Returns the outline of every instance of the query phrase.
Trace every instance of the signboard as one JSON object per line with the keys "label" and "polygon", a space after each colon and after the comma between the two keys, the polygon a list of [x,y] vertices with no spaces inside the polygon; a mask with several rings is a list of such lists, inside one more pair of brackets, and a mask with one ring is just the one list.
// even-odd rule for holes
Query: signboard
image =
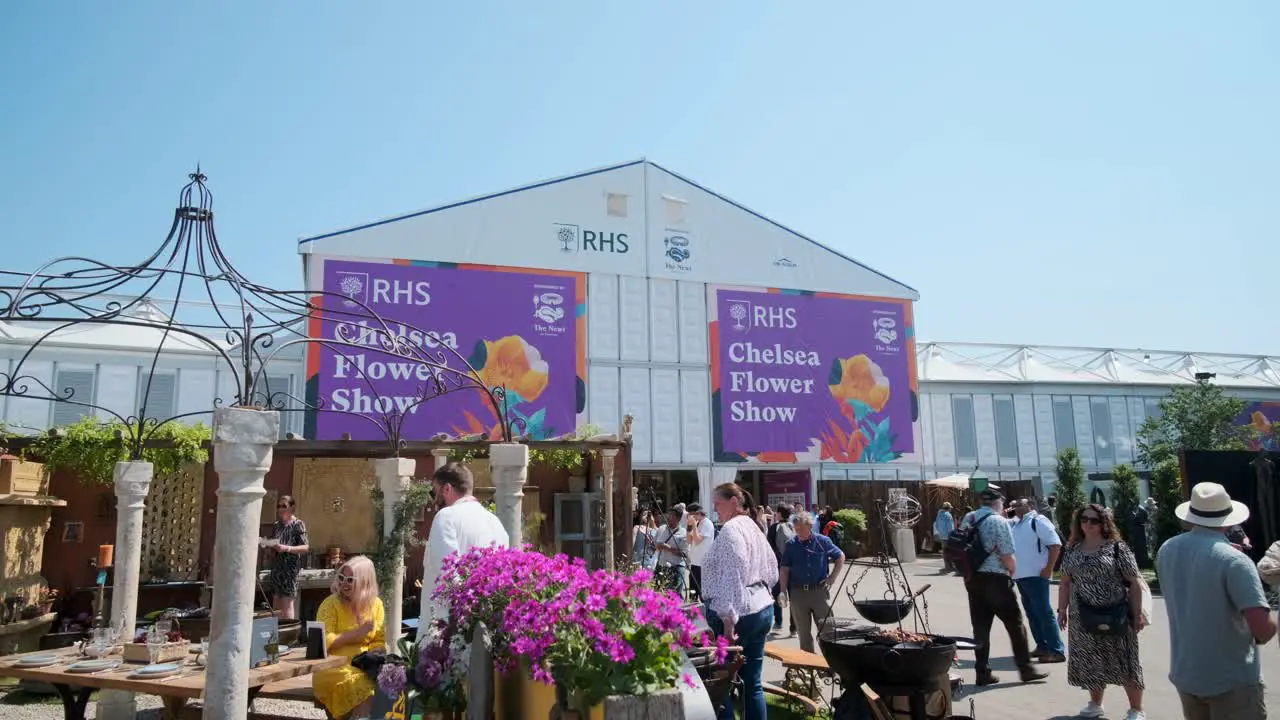
{"label": "signboard", "polygon": [[[353,298],[348,302],[326,295],[321,302],[346,302],[353,313],[362,312],[357,299],[389,324],[402,340],[417,346],[416,357],[428,357],[464,372],[469,362],[486,385],[506,387],[509,414],[518,420],[512,432],[540,440],[573,432],[585,405],[585,276],[578,273],[411,262],[360,262],[324,259],[321,277],[325,291]],[[483,392],[467,388],[420,403],[416,401],[431,384],[431,367],[383,352],[368,320],[346,324],[342,337],[361,347],[315,345],[308,357],[308,400],[320,400],[322,411],[309,413],[307,436],[320,440],[340,439],[347,432],[353,440],[383,440],[383,434],[373,421],[391,412],[405,413],[404,439],[424,441],[438,434],[498,436],[498,414]],[[313,320],[311,334],[337,339],[342,324],[335,319]]]}
{"label": "signboard", "polygon": [[913,451],[917,410],[914,335],[909,300],[771,290],[709,287],[713,419],[717,461],[887,463]]}
{"label": "signboard", "polygon": [[810,508],[809,494],[811,482],[811,476],[808,470],[766,473],[762,479],[763,489],[767,504],[771,507],[776,507],[780,504],[791,506],[798,503],[806,510]]}

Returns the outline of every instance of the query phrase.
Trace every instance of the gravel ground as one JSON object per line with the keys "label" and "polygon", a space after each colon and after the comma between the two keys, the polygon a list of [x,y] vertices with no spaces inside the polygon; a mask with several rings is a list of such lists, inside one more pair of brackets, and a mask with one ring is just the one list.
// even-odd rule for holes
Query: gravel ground
{"label": "gravel ground", "polygon": [[[61,704],[55,696],[37,696],[18,689],[14,686],[0,686],[0,718],[7,720],[60,720],[64,717]],[[276,700],[257,700],[253,708],[257,712],[302,720],[318,719],[322,720],[325,716],[321,710],[308,703]],[[136,717],[142,720],[160,720],[162,713],[160,700],[153,696],[138,696],[139,711]],[[97,718],[96,700],[90,700],[85,717]]]}

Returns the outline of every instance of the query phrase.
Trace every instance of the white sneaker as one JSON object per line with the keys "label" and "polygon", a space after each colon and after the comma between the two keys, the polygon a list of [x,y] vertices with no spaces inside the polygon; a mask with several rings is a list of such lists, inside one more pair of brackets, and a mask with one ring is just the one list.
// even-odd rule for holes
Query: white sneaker
{"label": "white sneaker", "polygon": [[1104,716],[1105,712],[1101,704],[1096,704],[1090,701],[1077,715],[1078,717],[1087,718],[1099,718]]}
{"label": "white sneaker", "polygon": [[1134,709],[1130,709],[1126,715],[1125,720],[1147,720],[1144,712],[1140,710]]}

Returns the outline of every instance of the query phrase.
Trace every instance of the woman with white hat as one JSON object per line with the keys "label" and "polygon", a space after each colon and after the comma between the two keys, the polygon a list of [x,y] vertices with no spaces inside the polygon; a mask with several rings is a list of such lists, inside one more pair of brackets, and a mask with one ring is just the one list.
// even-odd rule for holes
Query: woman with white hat
{"label": "woman with white hat", "polygon": [[1138,633],[1148,622],[1142,611],[1142,580],[1134,554],[1121,540],[1110,511],[1099,504],[1089,504],[1077,511],[1073,520],[1070,538],[1062,561],[1058,608],[1058,626],[1068,630],[1068,684],[1089,690],[1089,701],[1078,717],[1095,718],[1105,716],[1102,704],[1105,688],[1109,685],[1122,685],[1130,705],[1126,720],[1144,720],[1143,705],[1144,680],[1139,655]]}

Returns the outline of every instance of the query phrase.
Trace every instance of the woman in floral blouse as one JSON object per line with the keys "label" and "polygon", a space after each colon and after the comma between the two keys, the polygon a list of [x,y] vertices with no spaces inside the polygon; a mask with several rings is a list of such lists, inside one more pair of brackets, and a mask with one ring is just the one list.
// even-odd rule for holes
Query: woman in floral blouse
{"label": "woman in floral blouse", "polygon": [[[704,597],[707,622],[713,631],[726,638],[731,645],[741,645],[745,661],[739,674],[746,701],[746,720],[764,720],[767,712],[762,683],[764,647],[773,619],[773,602],[772,589],[778,580],[777,558],[753,518],[756,507],[749,493],[735,483],[719,485],[713,492],[713,507],[724,524],[703,560]],[[732,698],[727,698],[719,717],[732,720],[734,714]]]}

